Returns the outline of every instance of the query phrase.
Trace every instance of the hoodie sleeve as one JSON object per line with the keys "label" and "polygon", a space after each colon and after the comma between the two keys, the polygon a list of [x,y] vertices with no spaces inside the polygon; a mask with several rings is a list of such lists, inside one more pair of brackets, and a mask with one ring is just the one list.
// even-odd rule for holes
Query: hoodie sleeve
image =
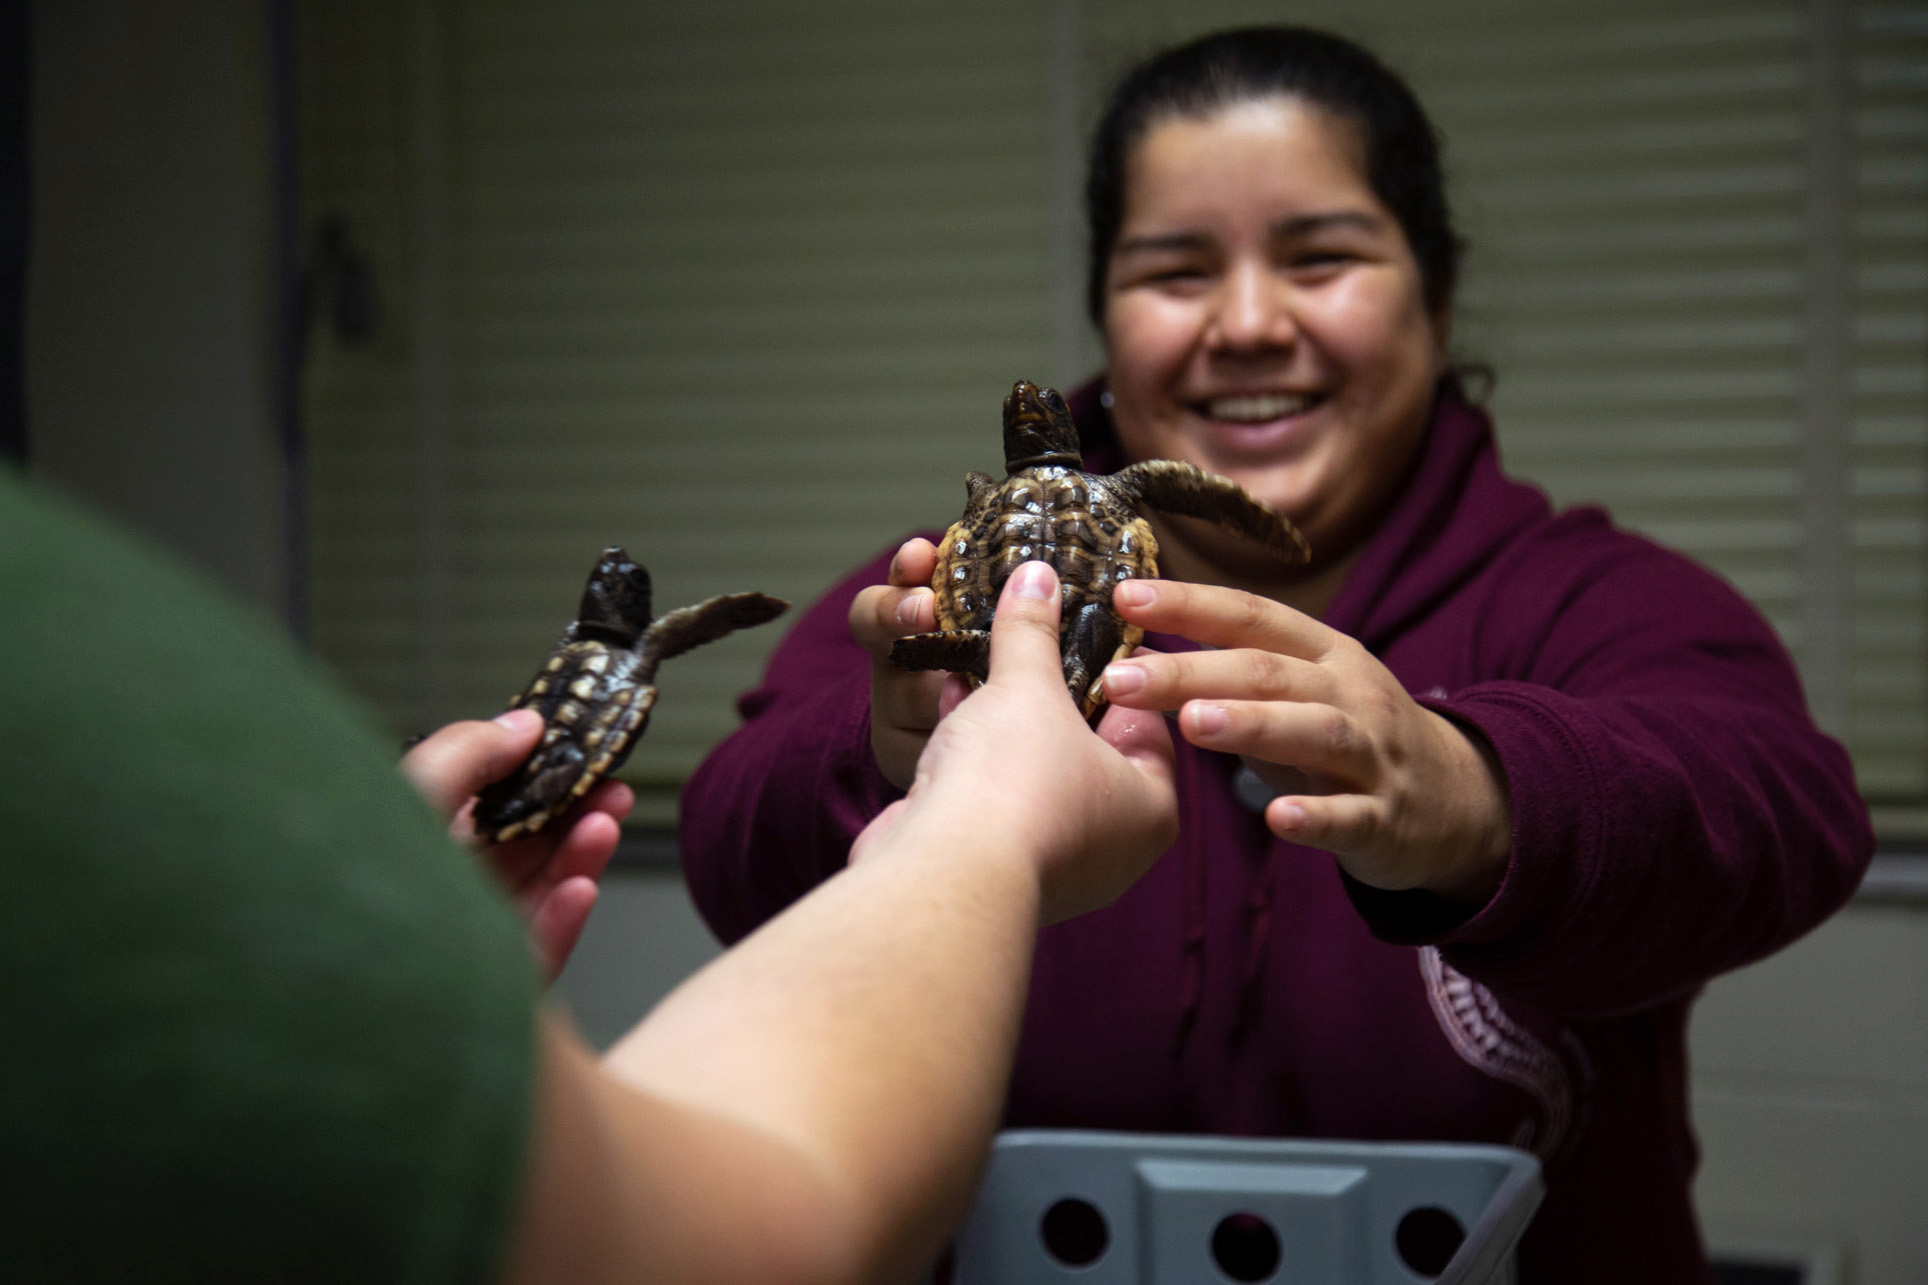
{"label": "hoodie sleeve", "polygon": [[[1873,832],[1845,750],[1812,723],[1793,664],[1766,621],[1723,581],[1678,555],[1609,528],[1593,514],[1557,520],[1490,579],[1497,586],[1480,612],[1485,671],[1506,674],[1423,702],[1480,734],[1498,755],[1513,810],[1513,848],[1502,886],[1491,901],[1468,918],[1429,894],[1387,893],[1349,883],[1355,901],[1377,935],[1393,941],[1439,944],[1451,964],[1499,992],[1578,1017],[1631,1012],[1692,991],[1714,975],[1765,956],[1817,925],[1851,896],[1873,851]],[[1536,586],[1509,594],[1505,584]]]}
{"label": "hoodie sleeve", "polygon": [[738,700],[743,725],[713,751],[686,783],[681,798],[678,832],[685,874],[694,902],[712,932],[731,945],[845,866],[851,842],[871,819],[902,794],[880,774],[869,746],[869,656],[850,635],[847,619],[850,603],[863,588],[887,582],[890,554],[883,555],[842,580],[802,616],[773,654],[760,685]]}

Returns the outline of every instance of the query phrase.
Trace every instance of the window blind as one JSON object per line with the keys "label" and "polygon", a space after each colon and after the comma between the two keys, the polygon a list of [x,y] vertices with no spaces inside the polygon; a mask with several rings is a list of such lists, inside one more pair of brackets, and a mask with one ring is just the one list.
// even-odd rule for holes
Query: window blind
{"label": "window blind", "polygon": [[[314,462],[313,603],[316,648],[404,730],[492,711],[520,686],[566,619],[596,550],[620,542],[655,571],[661,607],[749,587],[807,602],[846,567],[916,526],[941,525],[959,509],[963,469],[996,465],[998,400],[1018,375],[1074,384],[1096,357],[1078,314],[1077,152],[1102,90],[1125,63],[1167,42],[1237,21],[1308,21],[1359,37],[1408,75],[1446,136],[1452,191],[1470,251],[1455,344],[1500,372],[1492,401],[1508,469],[1706,561],[1760,605],[1798,656],[1819,718],[1846,741],[1889,833],[1928,832],[1928,484],[1928,5],[1831,0],[1715,0],[1688,8],[1652,0],[1385,0],[1294,4],[1011,1],[966,9],[875,4],[664,6],[350,1],[302,9],[309,214],[345,217],[377,266],[387,324],[365,348],[317,338],[306,399]],[[782,622],[677,659],[631,778],[667,790],[734,721],[729,699],[751,683]]]}
{"label": "window blind", "polygon": [[[1061,382],[1082,372],[1049,369],[1052,212],[1048,15],[1023,3],[911,11],[892,4],[633,6],[576,2],[534,7],[511,3],[309,6],[311,210],[343,209],[397,230],[369,233],[391,259],[381,277],[413,283],[387,352],[318,351],[308,406],[315,458],[314,645],[404,728],[493,712],[525,682],[574,609],[584,575],[603,546],[622,543],[653,572],[659,610],[737,589],[776,593],[803,607],[847,569],[913,529],[942,524],[962,508],[964,471],[998,462],[1000,401],[1016,376]],[[749,685],[787,620],[693,652],[664,667],[661,701],[625,775],[653,794],[673,786],[734,722],[733,697]]]}
{"label": "window blind", "polygon": [[1928,669],[1925,513],[1928,492],[1928,6],[1831,0],[1674,4],[1641,0],[1313,2],[1290,6],[1230,2],[1186,7],[1181,24],[1164,5],[1094,5],[1093,81],[1167,41],[1229,24],[1285,20],[1325,26],[1359,38],[1408,76],[1442,133],[1455,212],[1471,244],[1457,312],[1456,349],[1497,369],[1492,405],[1508,471],[1542,484],[1559,504],[1601,503],[1621,522],[1712,565],[1763,609],[1798,658],[1817,718],[1851,747],[1861,785],[1887,834],[1928,835]]}

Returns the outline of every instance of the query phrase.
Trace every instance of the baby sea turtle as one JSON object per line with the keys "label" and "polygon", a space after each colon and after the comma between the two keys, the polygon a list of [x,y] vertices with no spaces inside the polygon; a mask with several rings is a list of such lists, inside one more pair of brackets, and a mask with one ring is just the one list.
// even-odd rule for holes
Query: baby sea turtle
{"label": "baby sea turtle", "polygon": [[660,662],[741,629],[765,623],[788,609],[788,602],[758,593],[725,594],[651,620],[651,577],[622,548],[606,548],[588,579],[575,622],[569,625],[551,656],[525,692],[513,699],[509,708],[535,708],[547,724],[535,751],[513,774],[481,790],[473,814],[476,833],[489,843],[504,842],[540,830],[551,818],[565,811],[623,763],[643,730],[658,693],[653,681]]}
{"label": "baby sea turtle", "polygon": [[1252,538],[1292,561],[1307,561],[1310,549],[1296,527],[1227,478],[1175,460],[1143,460],[1109,476],[1084,473],[1077,432],[1061,394],[1020,380],[1004,402],[1004,445],[1008,477],[1001,483],[979,471],[967,473],[968,502],[963,515],[942,538],[932,582],[939,631],[896,640],[892,660],[911,670],[945,669],[969,675],[974,685],[988,676],[989,628],[1003,583],[1017,566],[1030,559],[1050,562],[1061,579],[1063,602],[1060,630],[1065,682],[1084,716],[1095,725],[1105,701],[1100,675],[1107,664],[1132,652],[1143,633],[1111,610],[1111,588],[1124,579],[1157,577],[1157,541],[1135,506],[1209,520]]}

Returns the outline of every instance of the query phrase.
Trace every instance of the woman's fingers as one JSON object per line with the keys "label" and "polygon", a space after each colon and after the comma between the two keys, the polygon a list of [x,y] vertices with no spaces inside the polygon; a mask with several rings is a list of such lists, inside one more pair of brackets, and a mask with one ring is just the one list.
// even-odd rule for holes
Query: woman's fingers
{"label": "woman's fingers", "polygon": [[935,565],[935,550],[928,540],[914,539],[901,546],[891,564],[888,584],[864,589],[853,599],[848,618],[853,638],[870,653],[872,674],[870,710],[872,753],[884,777],[899,788],[907,788],[926,739],[938,720],[939,694],[945,678],[941,673],[907,671],[890,660],[891,645],[900,637],[937,630],[935,598],[928,584]]}
{"label": "woman's fingers", "polygon": [[1129,659],[1107,665],[1103,675],[1107,696],[1115,703],[1138,709],[1173,711],[1192,699],[1231,699],[1329,702],[1335,698],[1337,683],[1332,671],[1314,662],[1273,652],[1247,648],[1231,651],[1204,651],[1165,654],[1141,651]]}
{"label": "woman's fingers", "polygon": [[928,588],[903,588],[888,586],[872,586],[860,592],[853,601],[849,616],[849,624],[854,638],[872,653],[874,659],[887,659],[891,643],[902,636],[935,631],[936,625],[934,593]]}
{"label": "woman's fingers", "polygon": [[1169,580],[1127,580],[1114,588],[1113,606],[1124,619],[1151,632],[1174,634],[1219,649],[1254,648],[1312,660],[1322,657],[1345,636],[1302,613],[1266,598],[1234,589]]}
{"label": "woman's fingers", "polygon": [[1177,719],[1184,738],[1201,748],[1238,755],[1302,772],[1317,779],[1334,781],[1342,788],[1370,790],[1377,787],[1378,765],[1377,747],[1369,733],[1344,711],[1326,704],[1271,701],[1195,700],[1184,704]]}
{"label": "woman's fingers", "polygon": [[1327,796],[1286,795],[1274,799],[1266,808],[1265,819],[1272,833],[1288,841],[1340,853],[1368,852],[1375,846],[1382,823],[1383,809],[1377,797],[1361,794],[1339,794]]}
{"label": "woman's fingers", "polygon": [[915,538],[902,545],[893,557],[889,570],[889,585],[900,588],[929,587],[935,570],[937,553],[935,547],[929,540]]}
{"label": "woman's fingers", "polygon": [[911,634],[934,631],[937,627],[934,595],[928,585],[935,566],[936,551],[929,541],[915,538],[901,546],[892,560],[886,585],[869,587],[858,594],[850,610],[849,623],[854,637],[877,657],[886,656],[894,639]]}

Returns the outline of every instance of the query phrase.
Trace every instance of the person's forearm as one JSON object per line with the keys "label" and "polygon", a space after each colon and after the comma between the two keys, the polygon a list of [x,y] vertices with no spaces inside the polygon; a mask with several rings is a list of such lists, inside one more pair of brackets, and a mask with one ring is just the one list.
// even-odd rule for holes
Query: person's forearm
{"label": "person's forearm", "polygon": [[[570,1278],[825,1283],[909,1280],[929,1266],[973,1193],[1004,1098],[1038,925],[1108,904],[1170,844],[1177,827],[1170,741],[1162,719],[1117,710],[1094,737],[1064,691],[1058,657],[1059,586],[1049,566],[1032,563],[1014,572],[999,603],[989,682],[950,712],[925,746],[912,796],[865,829],[847,867],[675,991],[590,1074],[571,1040],[549,1036],[518,1279],[537,1280],[550,1260],[583,1265]],[[587,1183],[587,1215],[569,1199]]]}
{"label": "person's forearm", "polygon": [[546,1013],[542,1021],[539,1083],[517,1231],[501,1276],[507,1285],[625,1285],[629,1282],[753,1282],[757,1285],[844,1285],[857,1279],[857,1244],[844,1196],[800,1149],[763,1131],[641,1091],[611,1076],[562,1014]]}
{"label": "person's forearm", "polygon": [[1654,699],[1580,699],[1525,683],[1487,683],[1454,694],[1459,717],[1477,722],[1505,761],[1516,821],[1517,845],[1500,891],[1472,917],[1411,932],[1390,901],[1369,898],[1364,906],[1376,932],[1392,940],[1432,939],[1455,967],[1503,994],[1575,1017],[1608,1017],[1664,1002],[1792,940],[1847,899],[1865,865],[1873,841],[1845,754],[1798,716],[1727,698],[1669,691]]}
{"label": "person's forearm", "polygon": [[848,1238],[861,1248],[865,1277],[901,1275],[927,1264],[943,1228],[962,1212],[1001,1109],[1006,1074],[1016,1039],[1038,916],[1035,866],[961,817],[911,815],[858,865],[833,879],[685,984],[610,1053],[606,1065],[615,1076],[647,1094],[740,1124],[784,1142],[824,1175],[849,1221]]}

